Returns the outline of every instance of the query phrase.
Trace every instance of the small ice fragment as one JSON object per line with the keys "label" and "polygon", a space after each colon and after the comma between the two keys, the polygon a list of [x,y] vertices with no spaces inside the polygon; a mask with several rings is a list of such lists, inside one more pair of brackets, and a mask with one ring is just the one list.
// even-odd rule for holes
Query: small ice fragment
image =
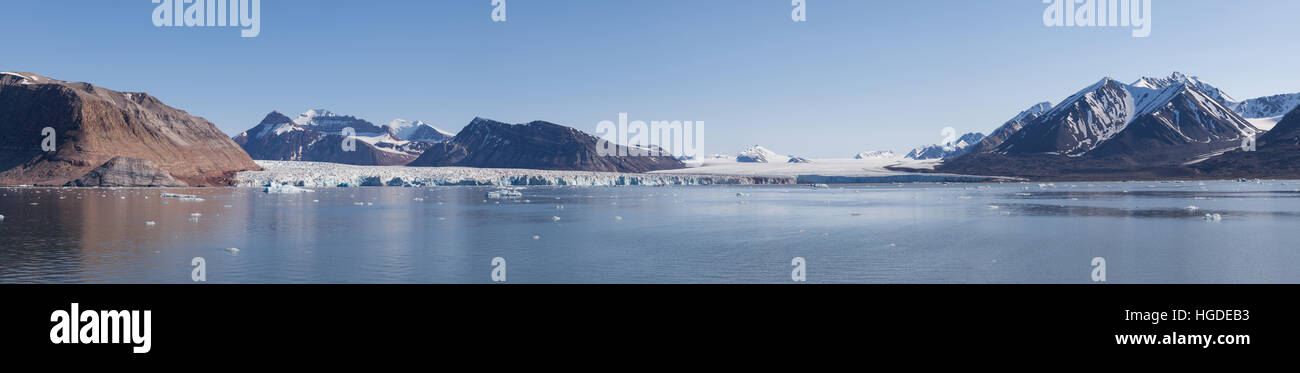
{"label": "small ice fragment", "polygon": [[149,226],[155,226],[156,224],[156,222],[154,221],[148,221],[144,223],[146,224],[144,225]]}
{"label": "small ice fragment", "polygon": [[1194,211],[1199,210],[1199,207],[1194,205],[1193,205],[1183,208],[1186,210],[1190,211]]}
{"label": "small ice fragment", "polygon": [[425,200],[422,198],[417,197],[413,199],[413,201],[418,202],[422,202]]}
{"label": "small ice fragment", "polygon": [[237,254],[241,251],[237,248],[228,248],[224,250],[232,254]]}
{"label": "small ice fragment", "polygon": [[553,216],[552,219],[552,220],[557,222],[561,220],[562,218],[557,216]]}
{"label": "small ice fragment", "polygon": [[193,217],[200,217],[203,215],[200,213],[191,213],[190,216]]}
{"label": "small ice fragment", "polygon": [[615,216],[614,219],[614,220],[619,221],[623,220],[623,217],[619,216]]}
{"label": "small ice fragment", "polygon": [[540,240],[540,235],[534,235],[532,238],[535,240]]}

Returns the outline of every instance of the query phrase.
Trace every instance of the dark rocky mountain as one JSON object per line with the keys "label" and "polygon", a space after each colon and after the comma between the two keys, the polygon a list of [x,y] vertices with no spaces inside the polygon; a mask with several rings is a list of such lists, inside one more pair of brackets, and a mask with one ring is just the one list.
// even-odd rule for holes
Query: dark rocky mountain
{"label": "dark rocky mountain", "polygon": [[[278,112],[269,113],[258,125],[234,138],[234,142],[246,150],[253,159],[266,160],[327,162],[357,165],[404,165],[416,159],[438,139],[446,140],[445,133],[421,122],[394,122],[382,127],[352,116],[338,115],[325,110],[312,110],[302,114],[296,119],[292,119]],[[350,127],[355,133],[352,143],[356,147],[349,151],[344,149],[344,144],[348,139],[343,130]],[[399,136],[400,131],[418,140],[405,139]]]}
{"label": "dark rocky mountain", "polygon": [[1233,150],[1207,160],[1189,166],[1207,177],[1224,178],[1285,178],[1289,179],[1300,178],[1300,107],[1296,107],[1288,114],[1271,130],[1257,140],[1256,151],[1247,151],[1240,149]]}
{"label": "dark rocky mountain", "polygon": [[1051,102],[1041,102],[1020,113],[996,129],[990,134],[966,151],[969,153],[982,153],[991,151],[999,146],[1014,134],[1022,129],[1025,125],[1034,120],[1052,108]]}
{"label": "dark rocky mountain", "polygon": [[1266,147],[1283,147],[1289,145],[1300,145],[1300,106],[1294,108],[1287,114],[1283,118],[1273,129],[1261,136],[1257,142],[1259,146]]}
{"label": "dark rocky mountain", "polygon": [[[598,138],[569,127],[542,121],[513,125],[480,118],[476,118],[448,142],[434,144],[409,166],[438,167],[447,166],[493,168],[515,168],[549,170],[568,170],[639,173],[659,170],[685,168],[684,164],[668,153],[653,153],[643,148],[648,154],[644,156],[606,156],[597,151],[601,143]],[[609,144],[615,147],[611,152],[621,150],[626,153],[630,148]]]}
{"label": "dark rocky mountain", "polygon": [[1260,131],[1224,104],[1234,102],[1227,94],[1196,78],[1175,73],[1167,78],[1144,78],[1130,85],[1107,78],[1073,95],[1026,124],[991,151],[975,152],[940,165],[936,170],[955,173],[1059,179],[1173,178],[1198,176],[1202,172],[1186,166],[1239,147],[1245,136]]}
{"label": "dark rocky mountain", "polygon": [[175,179],[171,175],[148,160],[118,156],[113,158],[101,166],[94,169],[83,176],[66,184],[65,186],[84,187],[133,187],[137,186],[150,187],[177,187],[186,186],[186,184]]}
{"label": "dark rocky mountain", "polygon": [[996,148],[995,152],[1011,155],[1041,154],[1103,158],[1123,158],[1145,163],[1175,163],[1189,160],[1239,145],[1244,135],[1259,131],[1245,120],[1191,83],[1179,82],[1152,89],[1140,85],[1126,85],[1107,78],[1067,99],[1017,132]]}
{"label": "dark rocky mountain", "polygon": [[[79,178],[119,156],[146,161],[168,176],[189,186],[212,186],[229,185],[235,172],[261,169],[234,142],[208,121],[168,106],[146,93],[119,92],[84,83],[66,82],[28,73],[2,72],[0,76],[0,185],[16,185],[20,184],[60,186]],[[44,127],[54,128],[55,152],[45,152],[42,146]],[[109,163],[110,168],[119,163]]]}

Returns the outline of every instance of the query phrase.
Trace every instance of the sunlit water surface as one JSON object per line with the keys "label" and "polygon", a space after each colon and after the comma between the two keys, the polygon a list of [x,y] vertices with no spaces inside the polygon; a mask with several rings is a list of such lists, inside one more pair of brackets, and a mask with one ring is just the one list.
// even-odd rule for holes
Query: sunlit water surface
{"label": "sunlit water surface", "polygon": [[[0,188],[0,283],[190,283],[194,257],[204,257],[209,283],[491,283],[492,258],[505,257],[509,283],[791,283],[792,258],[804,257],[809,283],[1091,283],[1093,257],[1105,258],[1108,283],[1300,283],[1300,182],[1102,183],[836,186],[821,189],[799,186],[692,187],[529,187],[520,199],[484,200],[488,188],[459,187],[322,189],[309,194],[266,194],[260,189],[234,188],[164,190],[203,197],[201,203],[161,197],[158,189],[76,189]],[[1220,221],[1205,221],[1206,213],[1221,215]]]}

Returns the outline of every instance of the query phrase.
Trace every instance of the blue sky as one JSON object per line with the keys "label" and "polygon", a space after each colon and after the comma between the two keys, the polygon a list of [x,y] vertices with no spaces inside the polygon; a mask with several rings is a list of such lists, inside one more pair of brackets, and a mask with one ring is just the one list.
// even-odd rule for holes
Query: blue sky
{"label": "blue sky", "polygon": [[515,123],[544,119],[594,133],[597,123],[627,111],[632,119],[706,121],[706,152],[733,153],[756,143],[779,152],[814,157],[846,157],[863,150],[901,150],[942,140],[941,128],[987,132],[1037,101],[1056,102],[1107,75],[1123,81],[1178,71],[1199,76],[1239,99],[1300,91],[1300,50],[1293,47],[1300,32],[1300,0],[1154,0],[1152,36],[1134,39],[1125,28],[1045,28],[1042,0],[920,1],[808,0],[808,22],[792,23],[790,0],[507,0],[507,23],[491,22],[492,0],[345,1],[263,0],[260,37],[242,39],[234,28],[155,28],[150,20],[155,5],[148,0],[6,0],[0,70],[30,71],[61,80],[86,81],[116,90],[149,92],[169,104],[208,119],[232,135],[251,127],[274,109],[292,115],[318,106],[383,124],[396,117],[426,121],[453,132],[477,116]]}

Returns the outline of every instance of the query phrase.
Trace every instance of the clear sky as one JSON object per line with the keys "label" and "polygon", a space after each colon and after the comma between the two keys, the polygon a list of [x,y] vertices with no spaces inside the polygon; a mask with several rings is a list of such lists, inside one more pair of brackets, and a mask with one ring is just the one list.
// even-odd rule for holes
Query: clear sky
{"label": "clear sky", "polygon": [[398,117],[429,122],[455,132],[476,116],[517,123],[543,119],[595,133],[596,124],[626,111],[632,119],[706,121],[706,153],[733,153],[756,143],[781,153],[813,157],[847,157],[864,150],[901,150],[942,140],[943,127],[986,132],[1038,101],[1058,101],[1107,75],[1123,81],[1180,71],[1199,76],[1239,99],[1300,91],[1299,0],[1154,0],[1151,37],[1133,38],[1128,28],[1047,28],[1042,0],[807,0],[807,22],[792,22],[790,0],[507,0],[507,22],[491,22],[492,0],[262,0],[261,35],[243,39],[235,28],[155,28],[150,20],[155,6],[148,0],[11,0],[4,3],[0,71],[28,71],[63,80],[86,81],[112,89],[149,92],[170,105],[207,118],[232,135],[249,128],[274,109],[292,116],[315,107],[353,115],[381,124]]}

